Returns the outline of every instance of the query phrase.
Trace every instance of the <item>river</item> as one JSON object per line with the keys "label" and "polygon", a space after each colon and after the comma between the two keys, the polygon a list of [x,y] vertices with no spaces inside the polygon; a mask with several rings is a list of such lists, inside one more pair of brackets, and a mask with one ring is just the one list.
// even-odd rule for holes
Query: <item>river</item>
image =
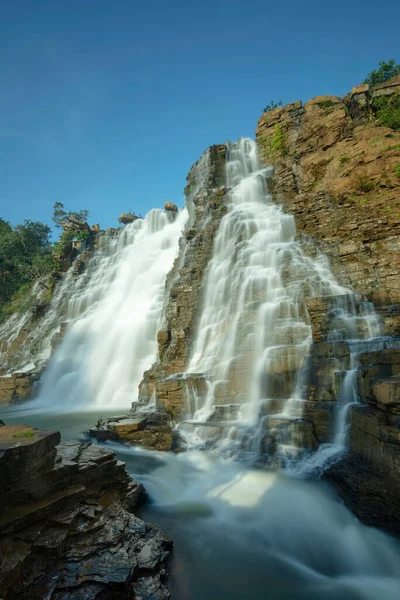
{"label": "river", "polygon": [[[239,462],[224,460],[210,453],[194,451],[179,454],[155,452],[116,444],[112,444],[133,478],[143,483],[149,495],[149,502],[142,508],[140,517],[161,527],[175,542],[170,565],[170,586],[173,600],[338,600],[398,600],[400,593],[400,543],[384,533],[362,525],[340,502],[331,488],[321,481],[289,477],[277,472],[260,470]],[[92,426],[100,415],[92,412],[63,414],[32,412],[32,405],[26,404],[2,410],[0,416],[6,423],[27,423],[41,428],[61,430],[64,441],[84,440],[87,429]]]}

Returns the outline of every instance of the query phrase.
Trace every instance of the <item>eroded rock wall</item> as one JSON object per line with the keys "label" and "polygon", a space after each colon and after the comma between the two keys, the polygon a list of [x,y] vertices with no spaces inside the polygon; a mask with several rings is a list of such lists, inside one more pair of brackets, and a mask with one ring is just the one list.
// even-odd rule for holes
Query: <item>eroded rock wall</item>
{"label": "eroded rock wall", "polygon": [[399,334],[399,320],[390,308],[400,300],[400,180],[397,167],[400,162],[400,133],[379,125],[374,118],[370,108],[372,100],[378,94],[391,94],[400,92],[400,77],[369,91],[367,86],[359,86],[343,99],[335,96],[316,97],[304,104],[299,101],[263,114],[259,121],[256,136],[264,162],[275,165],[274,199],[296,217],[297,228],[304,247],[310,253],[320,250],[328,256],[333,270],[340,282],[367,296],[379,306],[387,319],[387,331]]}
{"label": "eroded rock wall", "polygon": [[[303,105],[300,101],[264,113],[258,123],[256,135],[263,161],[275,166],[273,199],[295,216],[299,239],[305,251],[312,256],[321,251],[328,256],[331,267],[340,282],[373,302],[382,321],[384,333],[389,336],[400,336],[400,133],[379,124],[373,110],[374,99],[384,96],[391,97],[400,93],[400,76],[372,89],[365,85],[355,87],[346,97],[326,96],[316,97]],[[326,475],[337,486],[348,505],[367,523],[399,532],[400,480],[399,351],[395,347],[361,354],[358,393],[362,404],[352,408],[349,438],[349,452],[343,460],[331,467]],[[350,351],[347,343],[329,342],[329,298],[311,298],[307,307],[312,327],[313,341],[308,368],[308,384],[303,416],[314,425],[312,430],[319,443],[332,440],[332,424],[341,370],[349,369]]]}
{"label": "eroded rock wall", "polygon": [[155,389],[159,405],[167,410],[173,419],[178,419],[184,409],[185,401],[185,384],[179,379],[167,379],[172,375],[185,372],[192,346],[193,336],[202,300],[203,284],[207,267],[212,255],[214,238],[222,218],[227,210],[225,180],[225,145],[217,145],[209,148],[198,162],[194,164],[187,178],[188,184],[185,189],[186,201],[190,217],[180,242],[180,251],[173,268],[167,278],[166,285],[165,322],[163,329],[158,333],[158,360],[145,375],[140,387],[139,397],[149,401]]}

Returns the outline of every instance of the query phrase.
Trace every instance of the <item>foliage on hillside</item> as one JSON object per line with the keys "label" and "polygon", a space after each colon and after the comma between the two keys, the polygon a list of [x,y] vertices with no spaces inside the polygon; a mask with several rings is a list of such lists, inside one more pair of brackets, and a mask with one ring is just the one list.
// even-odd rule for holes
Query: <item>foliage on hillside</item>
{"label": "foliage on hillside", "polygon": [[49,301],[54,284],[61,274],[60,256],[74,240],[84,241],[88,236],[88,231],[82,231],[81,225],[85,224],[88,214],[87,210],[76,213],[65,211],[63,205],[57,202],[54,206],[53,219],[56,225],[64,228],[58,242],[51,244],[51,228],[43,222],[26,220],[21,224],[14,226],[0,217],[0,321],[14,312],[36,307],[30,305],[32,301],[31,289],[35,281],[41,280],[47,291]]}

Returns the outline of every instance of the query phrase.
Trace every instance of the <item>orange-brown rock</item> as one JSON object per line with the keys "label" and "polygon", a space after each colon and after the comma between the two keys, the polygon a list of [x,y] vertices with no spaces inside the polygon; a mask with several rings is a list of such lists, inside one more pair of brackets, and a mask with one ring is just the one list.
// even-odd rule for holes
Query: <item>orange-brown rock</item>
{"label": "orange-brown rock", "polygon": [[[392,94],[400,90],[400,79],[397,77],[375,88],[372,95],[366,86],[359,86],[343,99],[333,96],[315,97],[303,106],[301,102],[296,102],[263,114],[258,123],[256,134],[263,160],[268,164],[275,164],[274,199],[295,215],[297,227],[307,252],[314,253],[321,250],[328,255],[332,269],[340,281],[379,303],[383,311],[400,300],[400,180],[397,169],[400,162],[400,133],[379,125],[370,110],[370,100],[378,94]],[[384,324],[398,331],[398,323],[390,319]]]}
{"label": "orange-brown rock", "polygon": [[32,391],[33,385],[38,378],[38,374],[24,373],[20,373],[13,373],[9,376],[4,376],[0,377],[0,406],[9,404],[15,402],[28,399]]}
{"label": "orange-brown rock", "polygon": [[177,206],[173,203],[171,202],[167,202],[164,204],[164,208],[166,211],[177,212],[178,210]]}

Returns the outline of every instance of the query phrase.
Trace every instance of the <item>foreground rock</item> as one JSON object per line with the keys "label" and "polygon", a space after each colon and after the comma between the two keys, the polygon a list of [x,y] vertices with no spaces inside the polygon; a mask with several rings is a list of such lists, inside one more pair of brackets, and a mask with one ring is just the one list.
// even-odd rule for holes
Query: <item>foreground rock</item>
{"label": "foreground rock", "polygon": [[131,512],[137,507],[144,494],[142,486],[132,481],[125,471],[125,464],[117,460],[113,451],[86,443],[60,443],[59,432],[39,431],[28,426],[0,426],[0,478],[2,485],[0,496],[0,597],[5,600],[21,599],[77,600],[112,599],[167,599],[165,561],[173,543],[154,526],[144,523]]}
{"label": "foreground rock", "polygon": [[145,413],[137,412],[134,407],[129,414],[115,417],[109,419],[105,422],[100,421],[97,426],[89,431],[90,436],[100,441],[110,440],[128,443],[159,451],[168,451],[172,449],[173,435],[169,417],[166,412],[151,410]]}

